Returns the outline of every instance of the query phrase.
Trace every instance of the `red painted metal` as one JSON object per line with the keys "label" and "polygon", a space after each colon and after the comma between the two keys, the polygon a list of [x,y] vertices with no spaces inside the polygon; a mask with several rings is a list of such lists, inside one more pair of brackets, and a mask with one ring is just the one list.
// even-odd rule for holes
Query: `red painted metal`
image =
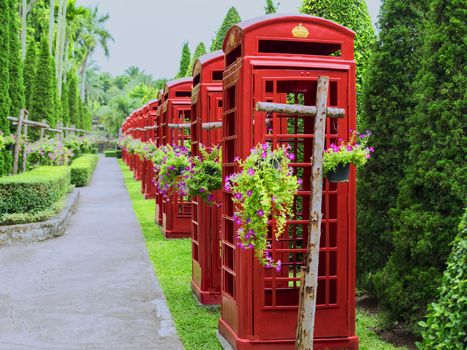
{"label": "red painted metal", "polygon": [[[270,237],[272,257],[282,261],[282,270],[278,272],[262,267],[250,250],[236,249],[235,233],[237,228],[232,219],[235,210],[229,193],[223,192],[222,247],[222,283],[221,318],[219,322],[219,333],[237,350],[253,349],[270,350],[294,349],[295,333],[297,317],[300,270],[306,250],[310,194],[311,158],[313,145],[313,118],[299,118],[273,113],[266,122],[265,113],[254,111],[255,102],[303,103],[314,106],[318,75],[330,76],[329,105],[346,109],[346,117],[341,120],[328,119],[326,129],[326,145],[349,137],[349,129],[355,129],[355,66],[353,58],[353,32],[328,20],[304,15],[270,15],[235,24],[227,33],[224,43],[226,66],[223,79],[224,94],[223,133],[223,178],[238,170],[234,156],[247,157],[251,148],[260,142],[270,142],[274,146],[289,144],[298,157],[292,165],[305,184],[294,199],[295,216],[288,221],[286,231],[278,241]],[[331,184],[325,180],[323,194],[323,217],[315,334],[315,349],[358,349],[358,340],[355,333],[355,172],[352,171],[349,183]]]}
{"label": "red painted metal", "polygon": [[[155,131],[155,141],[156,145],[161,146],[162,144],[162,130],[161,126],[162,122],[162,107],[164,103],[164,95],[163,91],[161,91],[158,98],[159,100],[159,104],[156,110],[156,125],[157,129]],[[155,202],[155,223],[162,226],[163,222],[162,207],[163,198],[161,194],[157,191],[157,187],[156,185]]]}
{"label": "red painted metal", "polygon": [[[145,160],[145,169],[144,186],[143,191],[146,199],[154,199],[155,197],[156,189],[154,181],[154,168],[153,164],[151,160]],[[147,119],[146,126],[152,127],[146,131],[146,141],[155,143],[155,129],[151,128],[155,126],[156,115],[157,109],[159,105],[159,100],[156,99],[149,102],[147,106],[148,109],[147,114]]]}
{"label": "red painted metal", "polygon": [[[170,129],[167,124],[177,124],[186,123],[191,121],[191,100],[192,78],[181,78],[167,83],[164,90],[164,101],[162,106],[161,135],[161,145],[169,144],[172,145],[187,146],[190,139],[190,132],[186,129]],[[188,197],[182,198],[176,194],[173,194],[167,199],[162,200],[162,230],[166,238],[183,238],[191,236],[191,199]]]}
{"label": "red painted metal", "polygon": [[[215,205],[211,206],[206,203],[198,195],[192,199],[193,206],[192,231],[192,289],[201,304],[220,304],[221,267],[219,243],[220,237],[220,227],[221,209]],[[222,135],[221,129],[203,130],[202,126],[203,122],[217,122],[222,121],[222,75],[224,68],[224,56],[222,50],[202,56],[195,62],[193,72],[192,113],[191,144],[192,155],[200,156],[199,148],[201,144],[205,146],[210,147],[220,144]],[[214,201],[219,202],[221,198],[221,191],[216,191]]]}

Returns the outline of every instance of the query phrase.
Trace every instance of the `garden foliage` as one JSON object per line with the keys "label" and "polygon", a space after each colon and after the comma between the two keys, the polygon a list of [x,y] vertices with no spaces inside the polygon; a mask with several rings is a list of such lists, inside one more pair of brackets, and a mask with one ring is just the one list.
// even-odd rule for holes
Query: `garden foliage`
{"label": "garden foliage", "polygon": [[207,52],[205,45],[203,42],[200,42],[196,48],[192,58],[190,62],[190,64],[187,70],[187,76],[192,76],[193,72],[193,68],[195,63],[198,58],[206,54]]}
{"label": "garden foliage", "polygon": [[235,7],[231,7],[228,11],[219,30],[216,32],[216,36],[213,40],[210,50],[211,52],[222,49],[225,36],[230,27],[242,21]]}
{"label": "garden foliage", "polygon": [[459,232],[452,245],[452,251],[449,257],[446,270],[444,273],[442,284],[438,291],[439,295],[435,303],[428,306],[428,315],[426,321],[422,321],[418,324],[422,327],[422,333],[423,341],[417,345],[422,350],[442,349],[443,350],[463,350],[467,341],[467,230],[467,213],[466,211],[459,226]]}
{"label": "garden foliage", "polygon": [[87,154],[78,158],[73,161],[70,167],[71,171],[71,184],[72,184],[78,187],[82,187],[87,185],[90,181],[93,173],[97,165],[98,160],[98,156],[94,154]]}
{"label": "garden foliage", "polygon": [[180,61],[179,70],[176,76],[176,78],[181,78],[185,77],[190,76],[192,72],[188,72],[189,64],[190,66],[191,53],[190,51],[188,42],[183,43],[182,51]]}
{"label": "garden foliage", "polygon": [[275,5],[273,1],[274,0],[266,0],[265,11],[266,14],[271,14],[276,13],[278,8],[279,4]]}
{"label": "garden foliage", "polygon": [[23,75],[25,91],[25,103],[26,109],[30,110],[30,108],[32,101],[32,94],[33,84],[35,77],[37,57],[36,47],[36,43],[31,39],[27,48],[26,56],[24,64],[24,68]]}
{"label": "garden foliage", "polygon": [[[9,95],[9,13],[9,1],[0,1],[0,78],[0,130],[6,135],[10,134],[9,121],[6,119],[9,114],[11,101]],[[8,156],[9,152],[4,150],[0,152],[0,176],[7,174],[9,161]]]}
{"label": "garden foliage", "polygon": [[67,89],[68,91],[68,108],[69,116],[70,120],[69,121],[70,125],[74,125],[76,127],[79,123],[80,115],[79,106],[79,102],[78,82],[76,74],[76,70],[73,69],[69,74],[68,85]]}
{"label": "garden foliage", "polygon": [[391,211],[393,230],[392,241],[394,249],[384,269],[375,277],[378,296],[382,303],[387,306],[393,317],[415,324],[425,312],[427,305],[434,300],[450,250],[450,244],[457,235],[457,227],[465,205],[466,181],[467,173],[464,150],[467,148],[464,130],[466,103],[465,91],[466,81],[465,71],[466,53],[463,43],[467,35],[465,16],[467,5],[464,0],[432,0],[424,32],[423,53],[420,60],[421,66],[414,83],[417,106],[409,121],[407,165],[400,187],[396,208]]}
{"label": "garden foliage", "polygon": [[365,0],[304,0],[303,4],[300,11],[307,14],[328,19],[351,29],[356,33],[354,46],[355,48],[355,60],[357,68],[357,75],[356,79],[357,87],[357,102],[358,120],[360,115],[362,100],[362,89],[368,63],[375,40],[374,30]]}
{"label": "garden foliage", "polygon": [[388,211],[395,206],[398,193],[398,185],[402,178],[407,162],[406,153],[410,143],[407,137],[410,126],[408,121],[414,112],[416,102],[412,85],[420,66],[420,49],[422,45],[423,21],[427,8],[427,0],[385,0],[381,9],[379,23],[380,33],[369,64],[364,89],[363,110],[360,128],[373,130],[372,143],[377,150],[373,160],[358,172],[357,239],[357,270],[360,286],[373,291],[370,277],[384,266],[391,251],[391,224]]}
{"label": "garden foliage", "polygon": [[49,209],[68,192],[70,181],[70,171],[69,167],[63,166],[43,166],[22,174],[0,178],[0,216],[5,214],[24,213],[33,213]]}
{"label": "garden foliage", "polygon": [[21,57],[21,49],[20,38],[18,34],[20,26],[18,13],[19,13],[19,0],[7,0],[10,4],[9,29],[9,58],[10,68],[9,89],[9,93],[11,102],[10,111],[10,115],[14,116],[18,116],[21,108],[24,108],[25,102],[25,93],[23,81],[23,67]]}

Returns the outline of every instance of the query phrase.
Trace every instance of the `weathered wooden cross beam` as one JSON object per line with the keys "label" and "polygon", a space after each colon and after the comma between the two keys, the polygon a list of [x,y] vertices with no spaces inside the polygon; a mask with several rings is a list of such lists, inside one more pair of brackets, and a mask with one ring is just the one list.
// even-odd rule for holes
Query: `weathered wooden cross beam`
{"label": "weathered wooden cross beam", "polygon": [[306,257],[302,269],[302,279],[300,284],[299,305],[295,350],[313,350],[314,325],[316,312],[316,301],[318,281],[318,269],[322,215],[321,211],[322,203],[323,163],[323,154],[325,147],[325,136],[326,118],[343,118],[345,114],[345,109],[327,107],[329,84],[329,77],[323,76],[318,78],[316,102],[317,106],[308,106],[258,102],[256,107],[257,111],[272,112],[293,116],[315,117],[313,147],[311,189],[309,220],[309,232]]}
{"label": "weathered wooden cross beam", "polygon": [[206,122],[202,123],[202,129],[207,130],[215,129],[220,128],[222,128],[222,122]]}
{"label": "weathered wooden cross beam", "polygon": [[169,129],[187,129],[191,128],[191,124],[189,123],[185,123],[177,124],[169,123],[168,126]]}

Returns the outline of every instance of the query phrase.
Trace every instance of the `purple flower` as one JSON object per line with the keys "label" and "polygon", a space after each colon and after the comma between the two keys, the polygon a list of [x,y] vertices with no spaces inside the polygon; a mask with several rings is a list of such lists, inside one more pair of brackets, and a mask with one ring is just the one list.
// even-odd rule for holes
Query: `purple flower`
{"label": "purple flower", "polygon": [[256,214],[261,217],[265,216],[264,215],[264,211],[261,209],[259,210],[258,210]]}
{"label": "purple flower", "polygon": [[252,194],[252,192],[253,191],[249,190],[248,189],[247,194],[250,198]]}
{"label": "purple flower", "polygon": [[353,149],[354,148],[350,145],[346,146],[346,148],[348,151],[352,151]]}
{"label": "purple flower", "polygon": [[231,188],[229,183],[225,183],[224,188],[224,189],[226,192],[230,192]]}
{"label": "purple flower", "polygon": [[264,160],[267,156],[267,153],[265,152],[262,153],[262,157]]}
{"label": "purple flower", "polygon": [[300,178],[298,178],[297,181],[298,185],[301,186],[303,185],[303,180]]}
{"label": "purple flower", "polygon": [[281,271],[281,268],[282,264],[280,260],[278,260],[276,264],[276,268],[275,268],[277,272]]}
{"label": "purple flower", "polygon": [[242,200],[243,197],[241,193],[236,193],[234,197],[236,198],[234,199],[241,200]]}
{"label": "purple flower", "polygon": [[267,143],[263,143],[265,144],[262,144],[262,148],[265,152],[266,151],[269,149],[269,145]]}
{"label": "purple flower", "polygon": [[289,152],[288,157],[291,161],[294,161],[295,159],[295,154],[291,153],[290,154]]}
{"label": "purple flower", "polygon": [[234,158],[234,162],[236,162],[240,161],[240,157],[238,156],[237,156]]}
{"label": "purple flower", "polygon": [[255,174],[255,170],[251,168],[249,168],[247,172],[249,174],[247,175],[253,176]]}
{"label": "purple flower", "polygon": [[200,193],[204,193],[205,191],[205,189],[204,188],[200,188]]}
{"label": "purple flower", "polygon": [[373,153],[374,152],[374,148],[373,147],[369,147],[369,151]]}

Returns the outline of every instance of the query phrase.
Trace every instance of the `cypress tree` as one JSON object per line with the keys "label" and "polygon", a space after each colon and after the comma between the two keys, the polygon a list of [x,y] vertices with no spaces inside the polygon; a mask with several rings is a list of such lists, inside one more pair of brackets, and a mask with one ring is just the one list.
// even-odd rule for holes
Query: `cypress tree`
{"label": "cypress tree", "polygon": [[242,21],[239,14],[235,7],[231,7],[228,11],[219,30],[218,30],[214,39],[211,46],[211,52],[222,49],[223,44],[225,36],[230,27]]}
{"label": "cypress tree", "polygon": [[191,77],[191,72],[187,72],[190,62],[191,55],[189,47],[188,42],[185,42],[183,45],[180,62],[179,70],[176,76],[178,78],[180,78],[188,76],[188,73]]}
{"label": "cypress tree", "polygon": [[466,82],[465,71],[466,53],[463,43],[467,35],[467,26],[465,20],[467,5],[464,0],[432,0],[427,18],[421,62],[421,68],[415,80],[415,93],[418,102],[416,110],[410,120],[412,127],[408,135],[410,146],[406,171],[400,185],[397,207],[392,211],[393,223],[393,251],[385,268],[379,275],[380,279],[379,296],[395,318],[412,323],[418,320],[425,312],[427,304],[434,300],[450,250],[450,243],[454,240],[465,203],[467,172],[464,151],[467,147],[463,128],[465,121],[466,100],[465,89]]}
{"label": "cypress tree", "polygon": [[58,85],[56,77],[56,69],[55,60],[53,56],[52,56],[50,60],[50,78],[52,83],[52,87],[54,107],[54,117],[52,125],[54,128],[61,119],[61,111],[62,113],[61,102],[58,93]]}
{"label": "cypress tree", "polygon": [[[7,118],[10,111],[11,101],[9,95],[9,19],[9,1],[0,1],[0,78],[0,131],[7,136],[10,132],[9,122]],[[5,164],[9,164],[7,159],[9,152],[0,150],[0,176],[7,174],[8,168]]]}
{"label": "cypress tree", "polygon": [[266,0],[265,11],[266,14],[272,14],[277,12],[278,5],[274,5],[273,0]]}
{"label": "cypress tree", "polygon": [[376,149],[375,155],[359,173],[358,189],[357,244],[357,272],[361,286],[373,290],[367,278],[384,266],[391,251],[391,225],[388,211],[396,205],[398,184],[401,180],[407,162],[405,153],[409,146],[407,135],[409,128],[408,121],[414,111],[416,104],[412,83],[419,69],[420,48],[422,44],[423,22],[424,15],[427,9],[426,0],[385,0],[381,8],[379,23],[380,33],[368,67],[364,90],[362,128],[374,131],[370,142]]}
{"label": "cypress tree", "polygon": [[19,17],[18,15],[19,11],[18,0],[9,0],[10,4],[9,32],[10,32],[9,38],[10,62],[9,94],[11,99],[10,114],[13,116],[18,116],[21,108],[24,108],[25,104],[23,76],[23,70],[21,58],[21,52],[19,22]]}
{"label": "cypress tree", "polygon": [[200,42],[196,48],[192,58],[189,66],[187,70],[187,75],[191,76],[192,74],[193,68],[196,61],[199,57],[207,53],[206,47],[205,47],[204,43]]}
{"label": "cypress tree", "polygon": [[45,120],[52,125],[54,125],[55,116],[53,82],[51,78],[51,61],[48,49],[48,41],[46,36],[44,35],[41,41],[34,82],[33,85],[33,93],[32,97],[30,119],[38,121]]}
{"label": "cypress tree", "polygon": [[[352,30],[356,33],[354,45],[355,51],[355,59],[357,70],[356,76],[357,102],[357,111],[361,111],[362,97],[362,89],[368,61],[371,55],[371,50],[375,41],[375,37],[374,30],[365,0],[305,0],[301,8],[301,12],[311,15],[325,18],[340,24]],[[358,118],[361,116],[359,112]]]}
{"label": "cypress tree", "polygon": [[30,39],[27,49],[26,57],[25,58],[23,75],[25,91],[25,101],[26,109],[30,109],[31,104],[32,100],[32,96],[33,84],[35,76],[35,71],[37,63],[36,50],[36,45],[34,41]]}
{"label": "cypress tree", "polygon": [[73,69],[70,74],[68,81],[68,106],[70,122],[70,125],[75,125],[73,126],[78,127],[80,115],[79,112],[79,101],[78,84],[77,80],[76,71]]}

